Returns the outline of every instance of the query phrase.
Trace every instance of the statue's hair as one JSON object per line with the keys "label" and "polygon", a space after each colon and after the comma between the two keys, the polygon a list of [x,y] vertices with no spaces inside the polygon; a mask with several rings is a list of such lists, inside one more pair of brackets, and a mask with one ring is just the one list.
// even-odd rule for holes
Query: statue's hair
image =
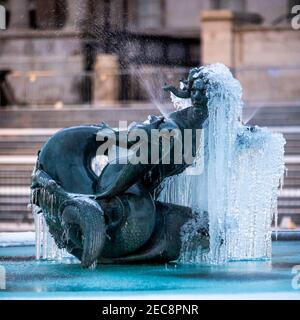
{"label": "statue's hair", "polygon": [[[236,108],[241,110],[242,106],[242,89],[239,81],[234,78],[229,68],[224,65],[225,64],[218,63],[192,68],[188,75],[187,80],[181,82],[184,90],[191,91],[194,81],[200,78],[204,82],[206,90],[206,95],[208,99],[208,107],[214,106],[214,107],[220,107],[220,98],[223,105],[226,100],[228,104],[236,106]],[[177,110],[187,107],[191,105],[190,99],[186,99],[178,98],[171,93],[171,98]]]}
{"label": "statue's hair", "polygon": [[242,89],[239,81],[233,77],[231,72],[228,67],[220,63],[215,63],[217,64],[212,64],[194,68],[190,70],[188,78],[188,87],[190,88],[195,80],[200,79],[204,81],[206,88],[207,93],[207,98],[210,100],[222,96],[223,99],[227,99],[239,101],[241,104]]}

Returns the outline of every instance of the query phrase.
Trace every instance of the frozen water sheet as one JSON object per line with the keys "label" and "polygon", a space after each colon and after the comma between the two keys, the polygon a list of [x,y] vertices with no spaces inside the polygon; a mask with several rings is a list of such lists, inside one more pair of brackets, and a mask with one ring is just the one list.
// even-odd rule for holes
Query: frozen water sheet
{"label": "frozen water sheet", "polygon": [[[206,93],[208,100],[209,116],[203,130],[203,141],[199,155],[194,164],[195,173],[189,169],[177,176],[169,178],[165,183],[163,191],[159,196],[160,200],[189,206],[193,208],[196,217],[183,228],[182,236],[183,246],[180,260],[185,263],[222,263],[229,260],[258,259],[269,259],[271,255],[271,225],[273,217],[276,217],[278,188],[284,172],[284,148],[285,140],[281,134],[271,132],[265,128],[252,127],[244,126],[242,122],[242,89],[239,82],[232,75],[228,68],[220,63],[199,68],[199,72],[194,77],[202,76],[206,84]],[[203,249],[196,234],[204,228],[208,228],[210,237],[209,251]],[[205,166],[200,170],[196,171],[199,166]]]}

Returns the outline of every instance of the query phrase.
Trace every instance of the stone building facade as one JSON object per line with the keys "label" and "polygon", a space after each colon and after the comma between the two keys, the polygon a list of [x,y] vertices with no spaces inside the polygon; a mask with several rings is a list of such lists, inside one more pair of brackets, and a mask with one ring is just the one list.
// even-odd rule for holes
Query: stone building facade
{"label": "stone building facade", "polygon": [[239,22],[239,14],[226,10],[220,10],[216,11],[206,11],[202,13],[202,26],[201,30],[202,48],[202,62],[205,64],[213,63],[217,61],[221,62],[232,68],[235,75],[241,82],[243,89],[243,95],[246,105],[249,104],[259,106],[274,105],[283,106],[292,105],[299,106],[300,94],[300,30],[293,29],[290,24],[283,24],[275,26],[265,25],[252,25]]}
{"label": "stone building facade", "polygon": [[[258,13],[263,19],[262,26],[267,27],[276,24],[288,26],[288,14],[295,1],[287,0],[273,0],[269,1],[253,0],[97,0],[0,0],[0,4],[6,8],[7,30],[0,30],[0,70],[8,69],[12,71],[7,80],[13,89],[17,105],[54,105],[58,107],[62,104],[82,104],[94,102],[124,100],[136,100],[145,98],[144,88],[141,87],[140,79],[149,79],[149,83],[156,83],[155,75],[162,71],[168,75],[172,69],[178,77],[185,72],[187,67],[208,61],[202,57],[200,48],[204,39],[200,35],[201,24],[200,13],[206,10],[214,10],[228,9],[238,11],[246,14],[250,12]],[[110,82],[110,89],[106,88]]]}

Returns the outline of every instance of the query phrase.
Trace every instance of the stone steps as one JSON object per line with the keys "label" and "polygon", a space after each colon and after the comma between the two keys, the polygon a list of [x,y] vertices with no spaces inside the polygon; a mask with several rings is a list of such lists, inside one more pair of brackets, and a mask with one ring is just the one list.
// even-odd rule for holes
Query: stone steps
{"label": "stone steps", "polygon": [[[26,187],[26,194],[20,195],[17,188],[11,188],[11,190],[7,189],[5,194],[1,194],[1,187],[0,190],[0,221],[9,221],[13,220],[24,221],[32,220],[31,210],[28,206],[30,199],[30,191],[29,187]],[[288,198],[280,197],[278,203],[279,224],[283,216],[291,216],[293,220],[300,225],[300,199],[297,200]]]}
{"label": "stone steps", "polygon": [[[27,222],[32,220],[31,210],[28,207],[30,192],[31,174],[34,163],[34,157],[32,157],[32,164],[19,164],[13,172],[10,164],[5,165],[2,160],[0,167],[0,221],[9,221],[14,220]],[[285,180],[285,184],[278,201],[279,224],[283,216],[291,216],[294,222],[300,225],[300,189],[299,185],[293,183],[295,177],[287,177]],[[300,162],[298,165],[299,171],[293,171],[297,177],[300,177]],[[291,165],[287,162],[287,169]]]}
{"label": "stone steps", "polygon": [[118,107],[118,106],[110,108],[95,108],[87,107],[86,109],[80,108],[73,108],[69,107],[64,109],[56,110],[52,108],[50,109],[24,109],[20,108],[16,109],[12,109],[0,110],[0,128],[63,128],[76,125],[91,124],[98,124],[103,121],[112,126],[117,127],[120,121],[127,121],[128,124],[134,121],[142,121],[146,119],[149,114],[159,114],[159,110],[150,106],[152,105],[145,104],[144,107]]}
{"label": "stone steps", "polygon": [[[35,161],[37,152],[47,139],[58,130],[52,128],[57,128],[83,124],[106,122],[112,126],[118,126],[118,120],[126,120],[128,124],[132,121],[141,121],[147,118],[147,114],[159,114],[156,109],[151,108],[149,104],[145,104],[143,108],[139,106],[130,108],[122,107],[95,109],[89,107],[58,110],[48,109],[39,110],[35,109],[0,110],[0,221],[32,222],[32,215],[28,207],[30,190],[31,174]],[[283,216],[290,216],[294,222],[300,226],[300,107],[269,107],[260,109],[246,108],[244,112],[245,118],[253,116],[249,123],[264,126],[271,126],[274,131],[283,132],[287,142],[285,147],[287,174],[283,189],[278,200],[279,224]]]}
{"label": "stone steps", "polygon": [[243,115],[243,119],[247,121],[249,124],[261,126],[299,126],[300,120],[300,106],[291,106],[271,107],[267,106],[259,108],[255,107],[250,107],[244,108]]}
{"label": "stone steps", "polygon": [[[28,167],[27,169],[23,168],[20,170],[13,170],[9,168],[7,170],[6,166],[0,165],[0,187],[19,186],[26,186],[30,185],[31,181],[31,174],[33,169],[33,165]],[[288,165],[286,165],[288,172],[284,179],[284,188],[295,188],[300,189],[300,166],[298,171],[292,171]]]}
{"label": "stone steps", "polygon": [[[102,121],[106,122],[112,126],[118,126],[119,120],[128,122],[145,120],[149,114],[154,114],[158,115],[161,113],[150,103],[128,103],[126,104],[116,104],[112,106],[94,107],[88,106],[76,107],[69,106],[61,109],[47,108],[12,108],[0,110],[0,128],[60,128],[83,124],[96,124]],[[247,123],[262,126],[298,126],[300,122],[300,106],[267,106],[259,108],[254,106],[248,106],[244,108],[243,114],[243,118]],[[174,110],[168,102],[165,106],[166,110]]]}
{"label": "stone steps", "polygon": [[[44,132],[40,129],[36,130],[42,134],[38,135],[36,134],[34,129],[30,131],[23,132],[22,129],[8,130],[0,130],[0,156],[21,155],[35,155],[41,147],[47,140],[47,139],[59,129],[54,129]],[[288,132],[283,132],[285,138],[287,142],[285,146],[285,155],[296,155],[300,153],[300,132],[296,132],[292,133]],[[277,126],[275,130],[278,130]],[[19,130],[21,133],[20,135]]]}

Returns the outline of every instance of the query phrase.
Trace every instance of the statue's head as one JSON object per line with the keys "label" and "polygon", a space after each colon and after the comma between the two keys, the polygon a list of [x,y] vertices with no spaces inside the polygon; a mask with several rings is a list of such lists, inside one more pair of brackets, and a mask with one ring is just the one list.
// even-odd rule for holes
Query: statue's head
{"label": "statue's head", "polygon": [[165,91],[169,91],[178,98],[183,99],[191,99],[192,106],[196,108],[200,108],[204,109],[207,108],[207,103],[208,101],[206,91],[206,83],[205,78],[202,72],[201,72],[203,68],[194,68],[190,70],[187,80],[180,81],[180,89],[176,89],[175,87],[171,86],[165,86],[164,89]]}
{"label": "statue's head", "polygon": [[190,90],[190,95],[191,101],[193,106],[197,108],[207,108],[207,104],[208,100],[206,94],[206,89],[205,84],[203,79],[199,78],[197,78],[192,82]]}

